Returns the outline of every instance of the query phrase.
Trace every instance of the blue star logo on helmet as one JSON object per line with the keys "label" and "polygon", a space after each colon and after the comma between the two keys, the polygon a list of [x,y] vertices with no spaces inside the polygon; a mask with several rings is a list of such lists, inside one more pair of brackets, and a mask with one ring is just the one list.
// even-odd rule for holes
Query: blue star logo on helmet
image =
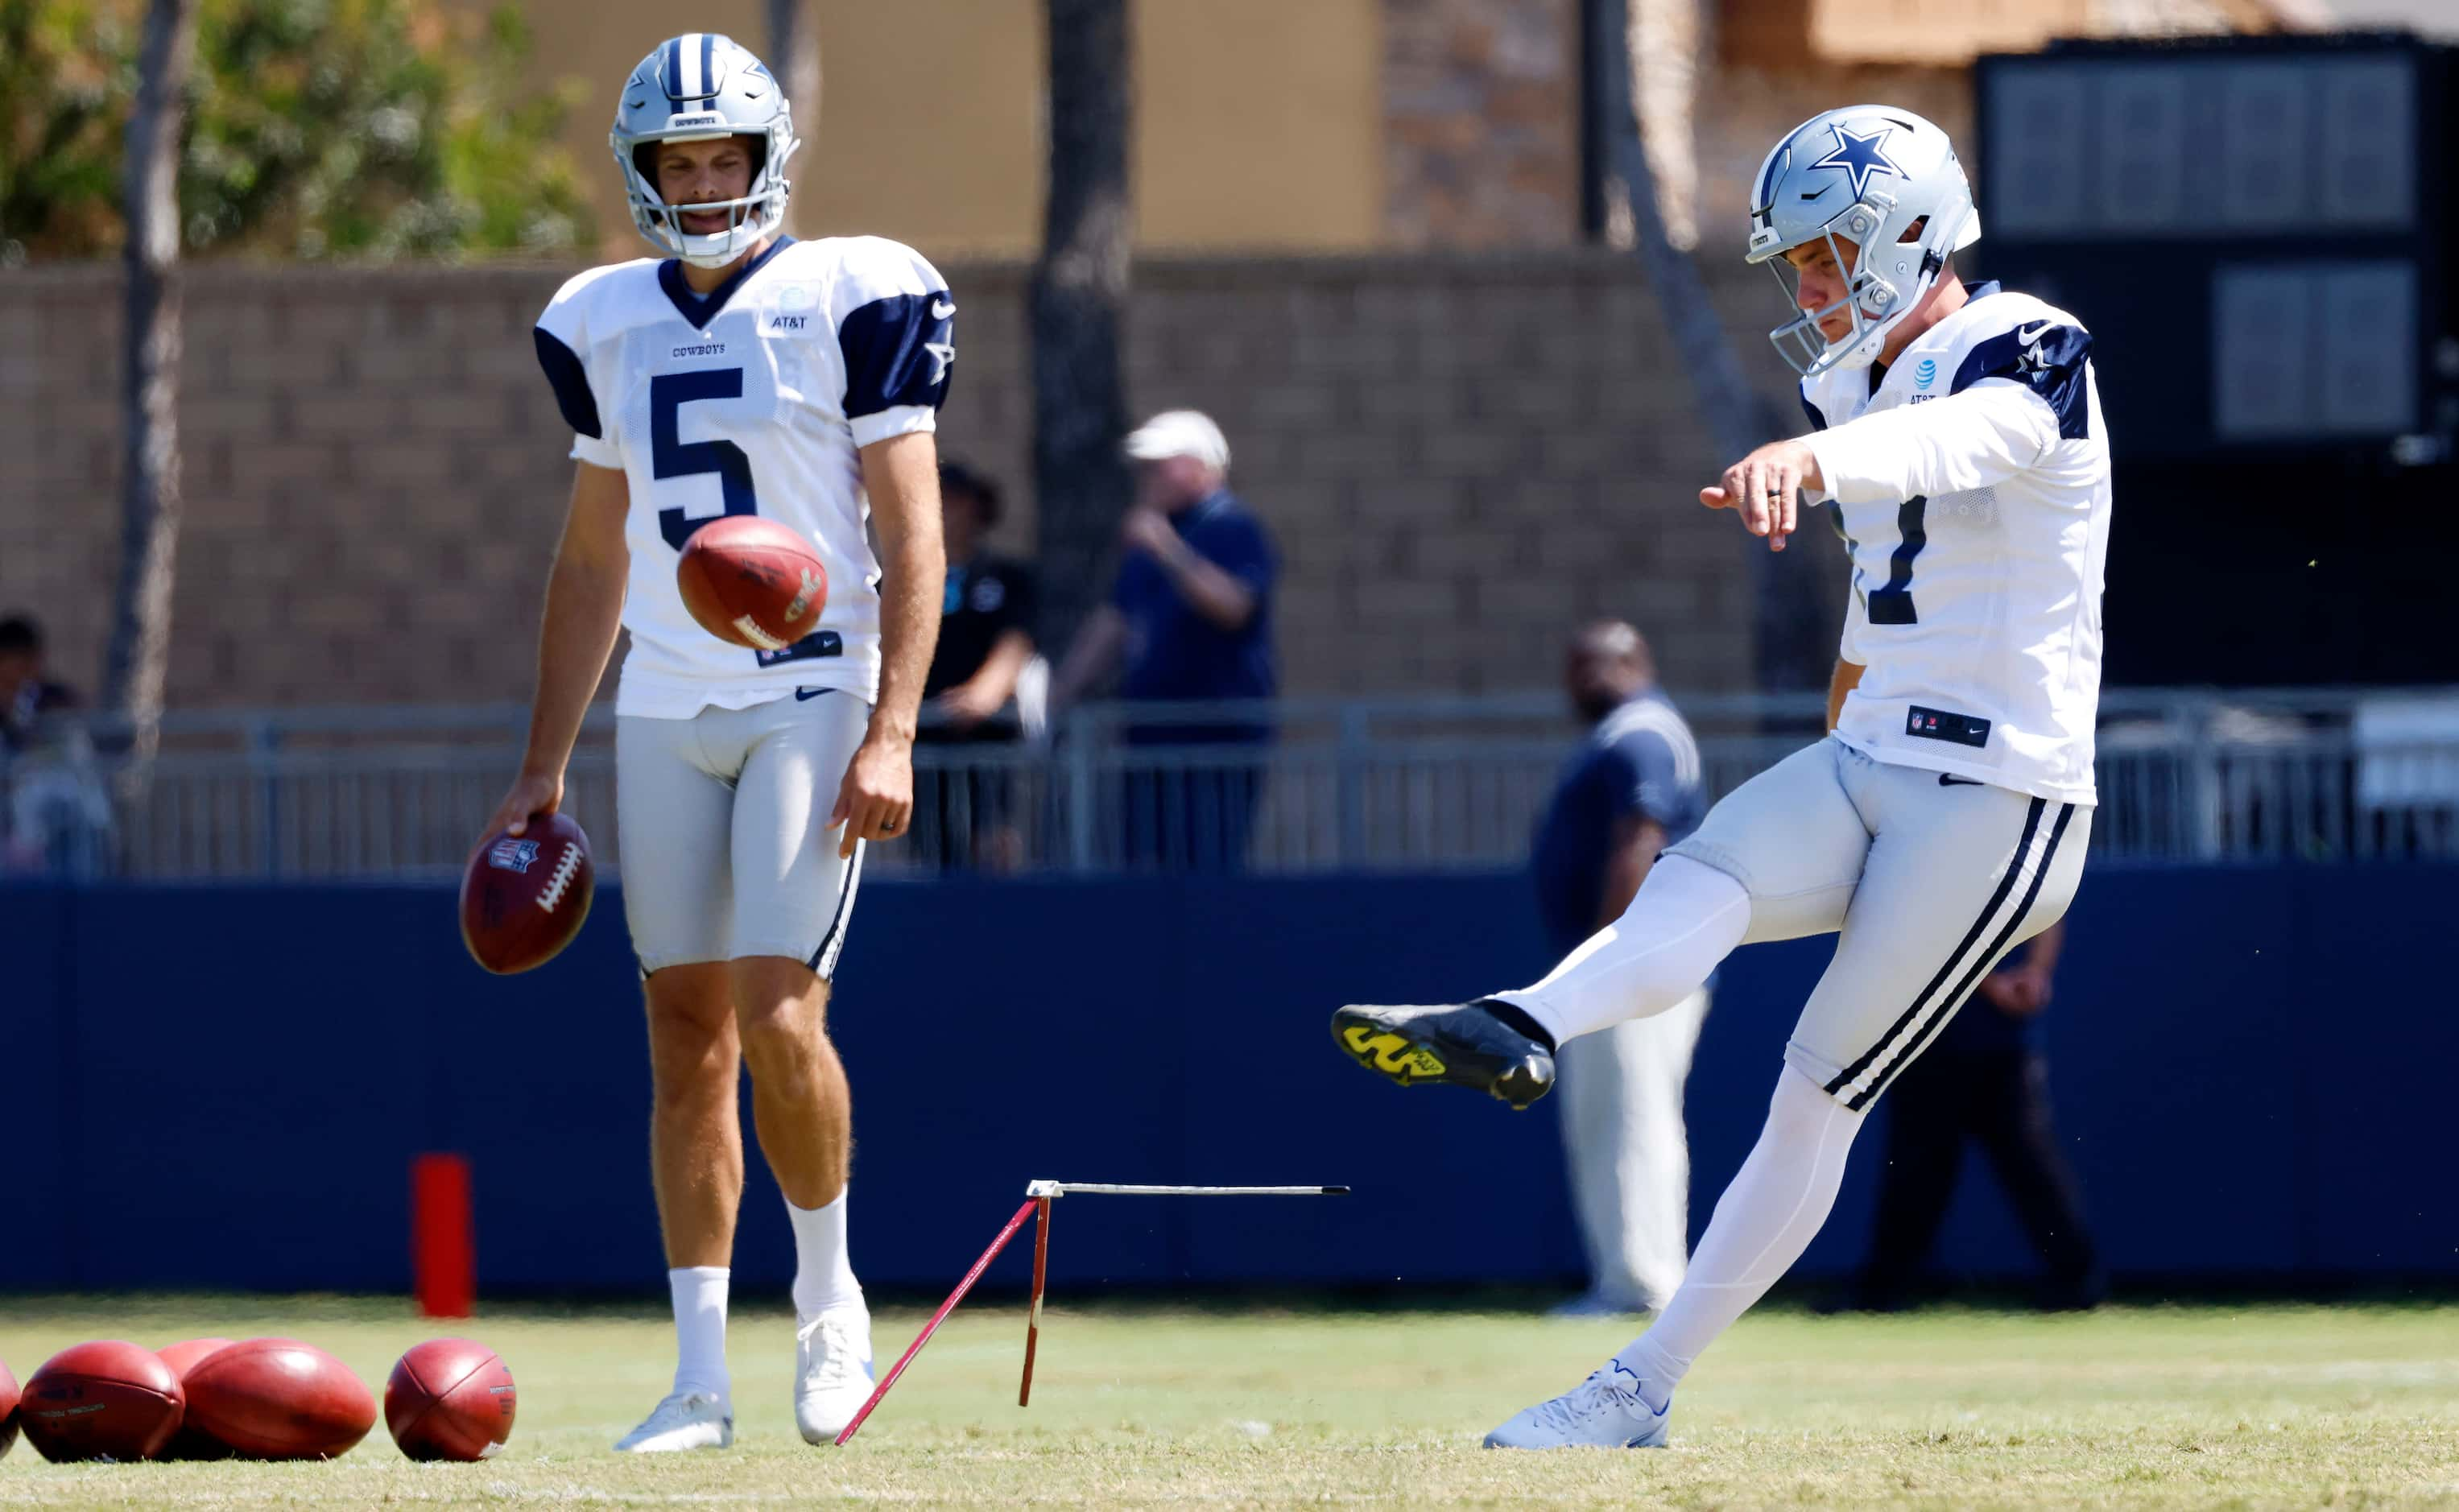
{"label": "blue star logo on helmet", "polygon": [[1907,177],[1902,168],[1885,155],[1883,143],[1894,128],[1882,125],[1864,135],[1839,121],[1832,127],[1838,142],[1825,156],[1807,165],[1810,169],[1836,168],[1847,173],[1852,193],[1857,200],[1865,196],[1871,177],[1881,173],[1902,178]]}

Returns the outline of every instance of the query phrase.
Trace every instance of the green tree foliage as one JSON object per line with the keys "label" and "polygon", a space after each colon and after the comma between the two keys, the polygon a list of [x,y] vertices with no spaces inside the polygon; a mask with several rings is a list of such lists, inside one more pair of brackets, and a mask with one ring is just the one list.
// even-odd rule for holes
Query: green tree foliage
{"label": "green tree foliage", "polygon": [[[552,254],[590,243],[594,234],[573,164],[557,135],[586,87],[542,74],[520,15],[509,4],[482,20],[446,14],[432,0],[201,0],[179,188],[186,252],[315,259],[431,257],[465,253]],[[122,136],[134,88],[140,0],[0,0],[0,261],[109,254],[122,240],[117,200]]]}

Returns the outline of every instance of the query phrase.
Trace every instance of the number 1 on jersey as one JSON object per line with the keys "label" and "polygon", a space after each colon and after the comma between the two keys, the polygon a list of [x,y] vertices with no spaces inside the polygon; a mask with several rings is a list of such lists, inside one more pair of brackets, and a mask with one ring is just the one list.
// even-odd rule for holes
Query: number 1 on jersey
{"label": "number 1 on jersey", "polygon": [[1867,619],[1872,625],[1907,625],[1919,623],[1910,589],[1914,559],[1926,544],[1924,517],[1927,499],[1917,495],[1900,505],[1898,523],[1901,542],[1891,555],[1886,584],[1868,593],[1866,601]]}
{"label": "number 1 on jersey", "polygon": [[[715,472],[720,478],[725,515],[757,514],[757,501],[747,455],[730,440],[682,443],[679,434],[680,406],[695,400],[739,398],[743,393],[744,372],[741,367],[653,375],[650,381],[651,438],[653,476],[660,480]],[[689,518],[681,506],[660,510],[661,532],[669,545],[680,552],[697,530],[714,516]]]}

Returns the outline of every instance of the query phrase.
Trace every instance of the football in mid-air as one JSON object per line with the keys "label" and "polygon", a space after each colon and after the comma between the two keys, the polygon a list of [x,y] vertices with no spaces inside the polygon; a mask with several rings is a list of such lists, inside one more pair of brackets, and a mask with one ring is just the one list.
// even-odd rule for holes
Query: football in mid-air
{"label": "football in mid-air", "polygon": [[462,935],[472,956],[488,971],[502,976],[535,969],[557,954],[577,935],[588,913],[594,893],[594,875],[587,839],[576,822],[560,812],[532,818],[519,837],[501,831],[490,835],[469,861],[458,898]]}
{"label": "football in mid-air", "polygon": [[405,1456],[414,1460],[473,1461],[494,1456],[511,1435],[516,1408],[516,1394],[511,1374],[499,1357],[482,1344],[460,1338],[440,1338],[416,1345],[399,1360],[387,1384],[384,1406],[389,1430]]}
{"label": "football in mid-air", "polygon": [[5,1459],[18,1436],[18,1407],[20,1394],[18,1384],[4,1362],[0,1362],[0,1459]]}
{"label": "football in mid-air", "polygon": [[704,630],[733,644],[767,651],[783,650],[815,630],[826,604],[828,582],[826,568],[812,545],[790,527],[754,515],[727,515],[707,522],[692,535],[678,564],[678,584],[686,608]]}
{"label": "football in mid-air", "polygon": [[[169,1460],[216,1460],[230,1457],[231,1448],[195,1425],[193,1421],[184,1417],[180,1427],[158,1457]],[[201,1360],[234,1342],[227,1338],[206,1337],[177,1342],[156,1353],[182,1382],[183,1393],[188,1373]]]}
{"label": "football in mid-air", "polygon": [[212,1353],[190,1369],[185,1381],[188,1425],[228,1446],[239,1457],[259,1460],[309,1460],[336,1458],[357,1444],[373,1426],[377,1408],[370,1391],[342,1362],[321,1350],[298,1340],[275,1337],[246,1340]]}
{"label": "football in mid-air", "polygon": [[93,1341],[70,1347],[49,1360],[27,1381],[19,1406],[20,1426],[30,1443],[46,1460],[60,1461],[101,1460],[135,1461],[158,1455],[179,1426],[185,1402],[181,1385],[169,1367],[151,1352],[125,1341]]}

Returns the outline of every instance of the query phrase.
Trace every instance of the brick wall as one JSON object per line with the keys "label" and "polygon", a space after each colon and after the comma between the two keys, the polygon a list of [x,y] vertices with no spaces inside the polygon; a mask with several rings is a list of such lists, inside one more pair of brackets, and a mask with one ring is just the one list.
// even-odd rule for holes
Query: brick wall
{"label": "brick wall", "polygon": [[1580,58],[1577,0],[1383,0],[1386,238],[1403,247],[1563,246],[1580,239]]}
{"label": "brick wall", "polygon": [[[1730,518],[1697,509],[1692,493],[1712,472],[1677,363],[1629,260],[1573,250],[1502,256],[1144,263],[1135,276],[1129,388],[1141,410],[1193,403],[1216,413],[1233,442],[1238,484],[1277,533],[1287,564],[1279,643],[1293,691],[1479,690],[1549,685],[1566,628],[1598,612],[1631,615],[1656,639],[1669,682],[1697,689],[1745,686],[1753,662],[1745,556]],[[190,273],[183,420],[186,495],[170,691],[176,704],[522,699],[530,689],[535,615],[568,479],[564,433],[533,363],[527,327],[562,273],[547,269],[369,271],[206,266]],[[98,679],[116,547],[116,275],[111,268],[24,270],[0,283],[0,609],[31,608],[53,630],[56,674],[91,687]],[[1012,266],[956,266],[961,354],[941,444],[1005,477],[1019,503],[1001,534],[1012,547],[1031,542],[1022,274]],[[1742,348],[1774,387],[1782,376],[1760,340],[1776,296],[1741,270],[1715,269]]]}

